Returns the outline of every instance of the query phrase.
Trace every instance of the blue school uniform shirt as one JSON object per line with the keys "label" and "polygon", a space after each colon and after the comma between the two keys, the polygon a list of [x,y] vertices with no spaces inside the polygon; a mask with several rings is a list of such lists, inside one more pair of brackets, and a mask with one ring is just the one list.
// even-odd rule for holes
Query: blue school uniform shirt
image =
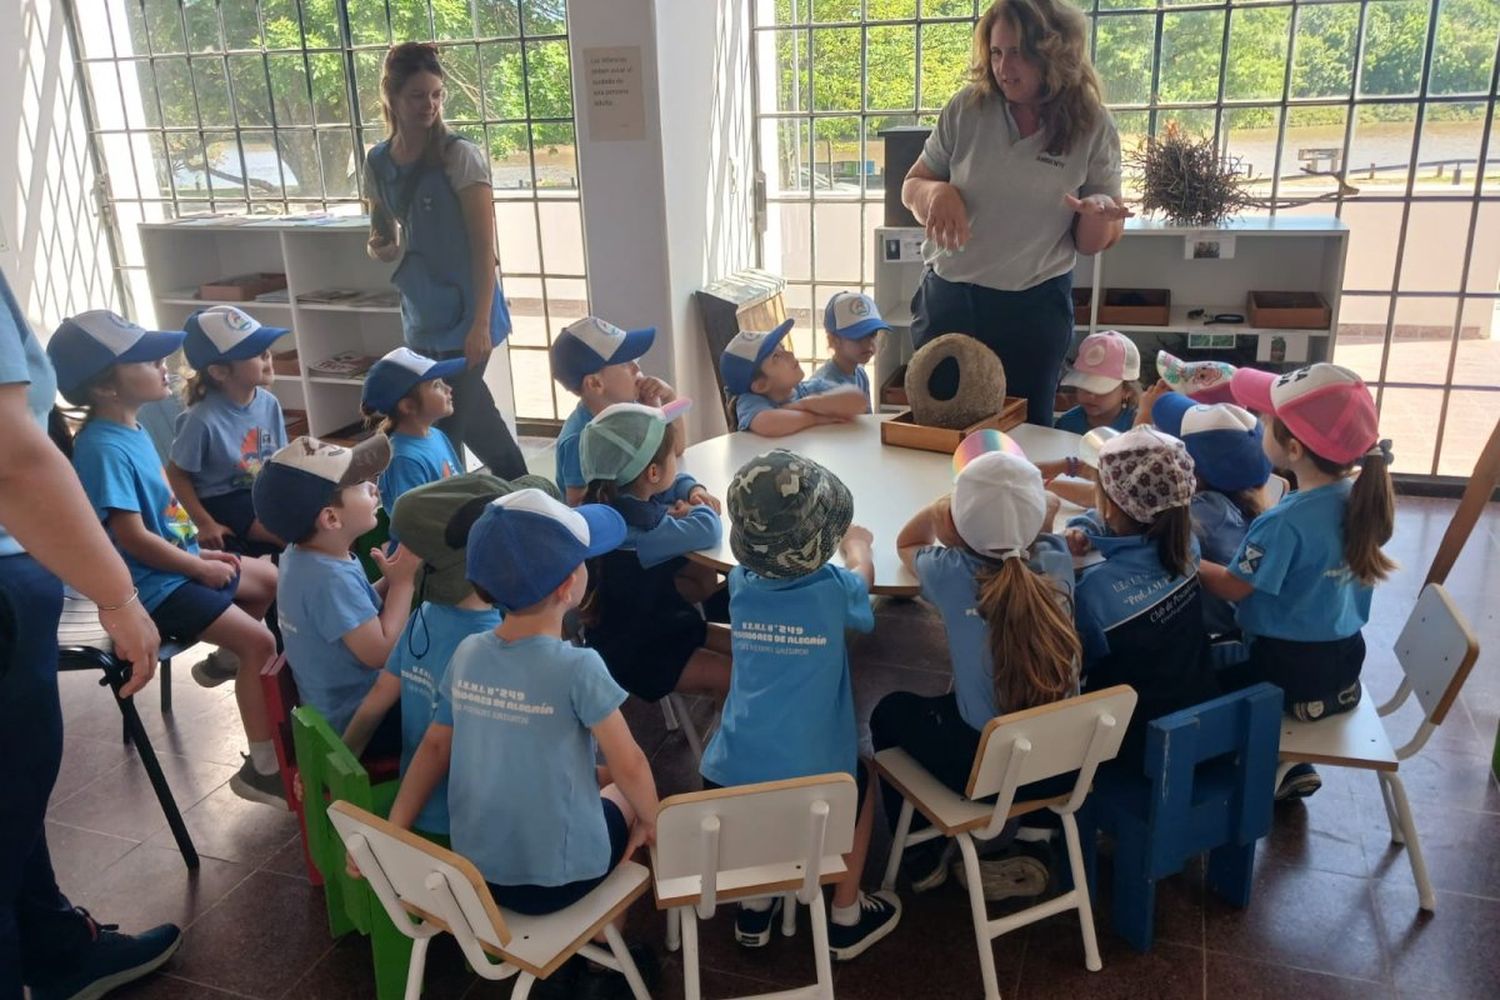
{"label": "blue school uniform shirt", "polygon": [[[994,564],[962,549],[927,545],[916,552],[915,567],[922,596],[936,607],[944,621],[954,680],[954,690],[960,715],[973,730],[980,731],[992,719],[1015,706],[998,706],[995,693],[988,627],[979,610],[977,575]],[[1072,560],[1060,539],[1049,535],[1039,539],[1028,564],[1033,572],[1043,574],[1058,591],[1059,599],[1070,603],[1074,582]]]}
{"label": "blue school uniform shirt", "polygon": [[590,730],[619,708],[626,696],[595,651],[572,646],[552,636],[533,636],[512,642],[488,631],[460,642],[440,690],[434,721],[453,727],[448,799],[452,848],[472,860],[488,882],[503,885],[557,886],[601,876],[609,870],[610,844],[596,779],[594,742]]}
{"label": "blue school uniform shirt", "polygon": [[[0,339],[0,385],[27,384],[27,406],[33,418],[44,430],[57,394],[57,385],[53,368],[40,342],[31,330],[18,303],[15,299],[6,280],[0,275]],[[0,525],[0,557],[18,554],[24,551],[17,540]]]}
{"label": "blue school uniform shirt", "polygon": [[748,431],[755,416],[764,411],[778,409],[792,402],[828,391],[836,387],[833,383],[818,377],[805,379],[794,388],[791,396],[786,400],[777,402],[764,395],[748,392],[737,396],[735,404],[738,423],[737,430]]}
{"label": "blue school uniform shirt", "polygon": [[[1189,506],[1195,536],[1198,542],[1202,559],[1224,565],[1229,563],[1245,537],[1249,523],[1240,510],[1228,496],[1216,491],[1206,490],[1194,495]],[[1205,624],[1210,634],[1215,635],[1232,631],[1236,627],[1234,603],[1206,592],[1202,594]]]}
{"label": "blue school uniform shirt", "polygon": [[250,489],[262,465],[287,442],[282,410],[276,396],[258,386],[250,402],[241,408],[222,391],[212,390],[178,417],[170,457],[171,463],[189,474],[199,498],[210,498]]}
{"label": "blue school uniform shirt", "polygon": [[[148,530],[188,553],[198,554],[197,529],[169,487],[157,452],[145,428],[133,428],[99,417],[88,420],[75,439],[73,463],[99,520],[106,521],[112,510],[139,514]],[[153,610],[189,578],[183,575],[151,567],[120,550],[146,610]]]}
{"label": "blue school uniform shirt", "polygon": [[[1087,415],[1081,405],[1075,406],[1056,417],[1054,427],[1058,429],[1081,435],[1085,434],[1092,429],[1089,424]],[[1108,426],[1118,431],[1123,432],[1130,430],[1134,423],[1137,413],[1136,408],[1127,405]]]}
{"label": "blue school uniform shirt", "polygon": [[381,502],[387,514],[393,516],[394,506],[398,498],[410,489],[446,478],[462,472],[463,467],[447,434],[436,428],[429,428],[426,435],[421,437],[405,433],[389,434],[393,454],[390,463],[377,479]]}
{"label": "blue school uniform shirt", "polygon": [[678,501],[687,501],[689,496],[700,484],[688,474],[679,473],[669,488],[645,500],[629,496],[619,496],[614,505],[626,521],[627,535],[620,548],[635,551],[641,566],[648,569],[688,553],[715,546],[720,542],[723,524],[718,514],[709,506],[699,504],[685,517],[670,517],[667,510]]}
{"label": "blue school uniform shirt", "polygon": [[1356,581],[1345,560],[1343,520],[1353,481],[1347,478],[1312,490],[1296,490],[1252,522],[1242,544],[1227,566],[1230,573],[1256,588],[1238,603],[1237,620],[1245,634],[1306,642],[1329,641],[1351,637],[1368,622],[1374,588]]}
{"label": "blue school uniform shirt", "polygon": [[302,700],[319,710],[336,733],[343,733],[357,708],[378,677],[378,670],[366,667],[346,645],[342,636],[380,614],[382,602],[366,578],[362,567],[352,555],[333,556],[299,545],[290,545],[281,556],[277,588],[277,612],[286,655]]}
{"label": "blue school uniform shirt", "polygon": [[556,477],[559,488],[565,495],[568,488],[580,489],[588,485],[581,470],[580,445],[581,433],[594,416],[581,401],[562,426],[555,443]]}
{"label": "blue school uniform shirt", "polygon": [[[855,385],[868,400],[871,393],[870,381],[863,365],[857,366],[853,374],[846,374],[834,361],[829,360],[814,374],[814,379],[820,379],[834,385]],[[871,412],[868,404],[865,412]]]}
{"label": "blue school uniform shirt", "polygon": [[775,580],[735,567],[728,578],[733,635],[731,687],[724,705],[720,726],[702,755],[701,774],[712,782],[727,786],[837,772],[856,774],[858,742],[844,630],[871,632],[875,624],[865,579],[841,567],[827,564],[812,573],[794,580]]}
{"label": "blue school uniform shirt", "polygon": [[[458,645],[469,636],[494,629],[502,619],[496,608],[468,609],[428,601],[423,603],[411,617],[386,663],[385,670],[399,679],[401,686],[400,706],[402,731],[400,771],[404,775],[434,716],[439,690],[444,682],[452,656]],[[447,775],[439,782],[412,824],[425,833],[447,834],[449,828],[447,797]]]}

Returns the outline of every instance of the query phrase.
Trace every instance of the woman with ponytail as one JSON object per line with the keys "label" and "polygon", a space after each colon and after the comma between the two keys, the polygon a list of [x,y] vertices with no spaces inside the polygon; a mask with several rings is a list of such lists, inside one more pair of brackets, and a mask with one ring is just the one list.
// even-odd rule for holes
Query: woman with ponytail
{"label": "woman with ponytail", "polygon": [[[1203,577],[1209,592],[1237,603],[1237,621],[1248,642],[1249,662],[1225,678],[1231,685],[1267,680],[1283,688],[1287,713],[1306,722],[1352,710],[1361,698],[1360,674],[1366,648],[1360,631],[1368,620],[1374,584],[1386,578],[1396,564],[1380,550],[1394,530],[1394,498],[1389,472],[1391,442],[1379,440],[1375,403],[1359,375],[1345,368],[1321,362],[1280,376],[1250,369],[1238,370],[1231,385],[1237,401],[1265,417],[1264,450],[1273,465],[1293,471],[1299,488],[1253,521],[1243,543],[1227,565],[1203,563]],[[1276,798],[1306,797],[1322,785],[1311,764],[1281,767]]]}
{"label": "woman with ponytail", "polygon": [[[985,724],[1000,715],[1050,703],[1077,694],[1080,644],[1071,613],[1072,564],[1059,538],[1041,533],[1054,513],[1037,468],[1019,456],[994,451],[974,458],[960,472],[952,493],[917,513],[898,534],[897,547],[903,562],[919,580],[922,595],[940,612],[946,629],[954,680],[952,692],[934,698],[896,691],[879,701],[870,719],[875,751],[899,746],[952,789],[963,794]],[[987,897],[1039,894],[1047,886],[1047,867],[1032,855],[1017,854],[982,864]],[[902,865],[917,893],[947,881],[946,842],[932,840],[906,850]],[[900,813],[900,793],[884,785],[887,819],[894,825]],[[1024,799],[1056,793],[1030,786]],[[924,824],[920,816],[912,817],[914,829]]]}

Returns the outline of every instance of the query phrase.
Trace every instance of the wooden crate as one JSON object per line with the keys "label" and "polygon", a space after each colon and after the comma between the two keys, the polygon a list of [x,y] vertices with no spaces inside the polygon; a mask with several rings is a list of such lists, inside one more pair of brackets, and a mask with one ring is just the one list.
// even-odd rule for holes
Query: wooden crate
{"label": "wooden crate", "polygon": [[1072,297],[1075,325],[1086,326],[1090,323],[1090,310],[1092,295],[1092,287],[1072,287]]}
{"label": "wooden crate", "polygon": [[907,366],[903,364],[897,368],[881,387],[879,399],[880,404],[886,406],[909,406],[909,401],[904,384],[907,370]]}
{"label": "wooden crate", "polygon": [[1098,323],[1102,326],[1165,326],[1169,324],[1171,293],[1168,289],[1107,288],[1098,310]]}
{"label": "wooden crate", "polygon": [[287,408],[282,411],[287,435],[289,440],[299,436],[307,435],[309,431],[308,420],[306,410]]}
{"label": "wooden crate", "polygon": [[298,352],[295,348],[287,351],[276,352],[272,354],[273,370],[277,375],[298,376],[301,372]]}
{"label": "wooden crate", "polygon": [[1250,325],[1255,327],[1279,329],[1327,329],[1331,322],[1331,308],[1319,293],[1307,291],[1250,291],[1247,298],[1247,312]]}
{"label": "wooden crate", "polygon": [[1025,399],[1017,397],[1007,397],[1002,410],[996,414],[959,430],[916,424],[909,409],[880,424],[882,444],[938,452],[951,454],[968,435],[986,429],[1007,431],[1025,422],[1028,405]]}
{"label": "wooden crate", "polygon": [[216,279],[199,286],[199,297],[206,300],[231,301],[249,301],[264,293],[286,288],[288,283],[284,273],[259,272],[255,273]]}

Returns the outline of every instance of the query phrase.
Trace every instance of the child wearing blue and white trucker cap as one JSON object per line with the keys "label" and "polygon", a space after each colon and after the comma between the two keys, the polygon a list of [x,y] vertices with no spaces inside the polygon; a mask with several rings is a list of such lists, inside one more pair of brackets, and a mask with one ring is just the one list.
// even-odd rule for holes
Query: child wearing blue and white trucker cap
{"label": "child wearing blue and white trucker cap", "polygon": [[267,351],[276,340],[290,332],[287,328],[265,326],[241,309],[227,305],[218,305],[195,311],[185,322],[184,354],[194,370],[202,372],[212,365],[224,365],[257,357]]}
{"label": "child wearing blue and white trucker cap", "polygon": [[[625,522],[615,510],[590,503],[571,509],[537,489],[524,489],[492,501],[469,530],[467,570],[478,593],[506,612],[498,628],[464,638],[451,657],[428,732],[405,774],[389,818],[408,829],[444,774],[448,777],[449,828],[453,849],[474,861],[499,906],[534,916],[556,912],[586,897],[635,847],[653,842],[658,803],[650,767],[619,710],[627,696],[594,650],[570,645],[560,638],[563,618],[581,599],[587,580],[586,560],[612,550],[625,536]],[[599,790],[595,777],[596,742],[615,782]]]}
{"label": "child wearing blue and white trucker cap", "polygon": [[868,410],[869,398],[852,385],[839,385],[817,377],[805,379],[802,365],[784,342],[795,321],[787,319],[770,331],[739,331],[720,355],[720,373],[724,388],[734,399],[736,429],[771,437],[784,436],[824,423],[845,422]]}
{"label": "child wearing blue and white trucker cap", "polygon": [[824,310],[824,327],[830,352],[830,359],[815,373],[815,377],[824,379],[832,383],[854,385],[869,398],[871,386],[864,366],[873,359],[879,342],[878,333],[891,329],[881,316],[873,300],[862,293],[843,291],[830,298]]}
{"label": "child wearing blue and white trucker cap", "polygon": [[388,516],[393,515],[396,499],[412,488],[464,472],[463,463],[453,442],[434,424],[453,414],[453,394],[447,380],[461,375],[467,362],[462,357],[437,362],[403,346],[387,353],[368,371],[361,396],[366,415],[385,417],[381,430],[391,438],[391,460],[378,481],[382,504]]}
{"label": "child wearing blue and white trucker cap", "polygon": [[181,332],[149,331],[109,310],[90,310],[63,320],[47,344],[46,352],[52,361],[61,394],[74,406],[84,406],[90,402],[89,384],[104,377],[114,365],[161,361],[182,347],[185,334]]}

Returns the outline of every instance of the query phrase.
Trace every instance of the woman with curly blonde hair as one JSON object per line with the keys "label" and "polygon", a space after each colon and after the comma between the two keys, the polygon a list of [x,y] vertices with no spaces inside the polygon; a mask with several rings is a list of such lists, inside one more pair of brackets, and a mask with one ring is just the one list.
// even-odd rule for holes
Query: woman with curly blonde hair
{"label": "woman with curly blonde hair", "polygon": [[924,254],[930,266],[912,303],[915,346],[947,332],[966,332],[989,346],[1004,362],[1011,393],[1029,399],[1028,421],[1049,426],[1059,373],[1073,334],[1071,276],[1077,253],[1096,254],[1115,245],[1130,214],[1121,201],[1119,137],[1104,104],[1099,79],[1089,60],[1087,21],[1067,0],[996,0],[976,23],[968,84],[949,101],[903,185],[903,202],[926,227]]}

